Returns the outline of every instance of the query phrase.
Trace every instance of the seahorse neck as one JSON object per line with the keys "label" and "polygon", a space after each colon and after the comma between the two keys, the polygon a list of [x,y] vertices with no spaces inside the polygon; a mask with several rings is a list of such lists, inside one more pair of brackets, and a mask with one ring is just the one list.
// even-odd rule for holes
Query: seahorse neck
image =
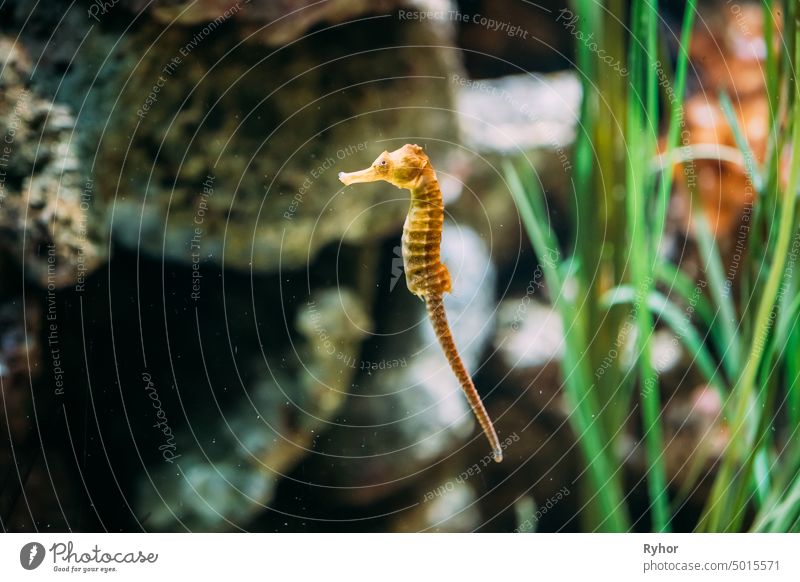
{"label": "seahorse neck", "polygon": [[442,195],[435,172],[432,167],[428,166],[423,172],[416,186],[411,189],[411,197],[412,205],[416,202],[421,203],[427,206],[432,205],[440,207],[443,206]]}

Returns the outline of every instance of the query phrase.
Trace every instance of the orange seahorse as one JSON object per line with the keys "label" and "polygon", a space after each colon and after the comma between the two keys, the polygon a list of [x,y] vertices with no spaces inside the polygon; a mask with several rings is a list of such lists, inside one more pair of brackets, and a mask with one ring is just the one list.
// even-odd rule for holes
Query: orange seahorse
{"label": "orange seahorse", "polygon": [[339,180],[346,185],[383,180],[401,189],[408,189],[411,193],[410,209],[404,225],[402,239],[402,252],[407,285],[410,291],[424,300],[430,320],[443,350],[492,448],[494,459],[499,463],[502,459],[502,449],[494,427],[475,387],[458,353],[446,316],[443,301],[443,294],[451,291],[450,273],[440,259],[440,247],[443,227],[444,209],[441,191],[433,168],[428,157],[420,146],[407,144],[392,152],[384,151],[369,168],[351,173],[339,172]]}

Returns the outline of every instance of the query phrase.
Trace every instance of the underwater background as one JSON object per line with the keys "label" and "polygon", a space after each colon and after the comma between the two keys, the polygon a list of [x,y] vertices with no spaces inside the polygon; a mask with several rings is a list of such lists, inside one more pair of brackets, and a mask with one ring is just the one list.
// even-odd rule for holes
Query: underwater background
{"label": "underwater background", "polygon": [[[797,528],[800,506],[782,503],[797,486],[798,344],[795,274],[776,301],[784,313],[754,374],[766,412],[749,426],[732,399],[746,363],[764,262],[772,256],[789,154],[769,136],[787,124],[775,97],[792,93],[782,49],[767,49],[786,26],[776,3],[775,27],[765,23],[772,5],[715,1],[643,3],[461,0],[250,0],[7,0],[0,4],[0,518],[3,531],[523,532],[659,530]],[[419,301],[406,288],[399,245],[409,194],[382,182],[345,188],[336,177],[407,143],[422,145],[436,169],[447,207],[441,255],[454,280],[445,302],[457,345],[500,436],[505,460],[495,464]],[[706,504],[724,493],[714,479],[742,467],[740,504],[718,515]],[[676,143],[698,154],[690,172],[667,161]],[[661,163],[660,179],[635,174]],[[776,192],[760,211],[759,190]],[[646,192],[632,204],[632,184]]]}

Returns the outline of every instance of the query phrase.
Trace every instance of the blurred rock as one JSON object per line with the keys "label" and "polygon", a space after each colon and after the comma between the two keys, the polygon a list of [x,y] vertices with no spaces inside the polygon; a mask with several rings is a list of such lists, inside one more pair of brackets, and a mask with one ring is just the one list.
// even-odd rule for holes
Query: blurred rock
{"label": "blurred rock", "polygon": [[[375,355],[359,364],[360,372],[353,392],[339,415],[339,422],[316,445],[319,454],[304,472],[322,486],[337,487],[330,494],[350,504],[365,505],[408,485],[410,479],[418,479],[421,471],[458,450],[471,435],[478,449],[487,453],[487,446],[458,383],[438,344],[422,303],[404,289],[404,281],[400,281],[381,307],[386,319]],[[495,273],[484,244],[476,234],[465,227],[445,222],[441,255],[453,278],[453,293],[446,296],[445,304],[451,328],[466,368],[473,373],[479,366],[479,357],[493,330],[493,297],[485,291],[494,287]]]}
{"label": "blurred rock", "polygon": [[44,286],[62,287],[80,282],[105,260],[104,241],[98,225],[101,221],[94,200],[94,181],[82,177],[83,168],[72,141],[76,125],[71,108],[40,96],[30,85],[32,61],[23,44],[10,35],[0,35],[0,61],[5,63],[3,75],[0,79],[0,133],[3,137],[0,149],[0,246],[6,249],[24,269],[27,277]]}
{"label": "blurred rock", "polygon": [[555,417],[566,419],[568,410],[561,394],[561,365],[565,346],[561,318],[551,307],[536,300],[532,295],[542,293],[543,281],[533,281],[528,287],[531,293],[520,298],[510,298],[503,301],[499,307],[497,333],[493,342],[494,347],[493,356],[486,365],[492,377],[502,381],[504,392],[519,398],[525,398],[537,413],[545,411]]}
{"label": "blurred rock", "polygon": [[[33,460],[40,455],[40,437],[35,428],[32,384],[41,373],[40,358],[41,354],[40,339],[41,314],[37,304],[31,303],[26,311],[23,307],[22,297],[4,301],[0,309],[0,434],[4,435],[0,440],[0,500],[0,517],[5,531],[35,531],[34,519],[52,517],[49,505],[44,513],[33,516],[27,506],[29,473],[33,468]],[[44,509],[44,500],[31,499],[40,509]],[[40,475],[36,475],[33,482],[39,482]]]}
{"label": "blurred rock", "polygon": [[256,365],[258,380],[249,397],[240,401],[233,409],[219,412],[223,416],[206,422],[202,442],[196,442],[194,433],[178,434],[179,451],[188,451],[172,465],[163,464],[153,469],[148,480],[142,483],[138,505],[142,513],[148,512],[146,527],[157,530],[174,530],[186,528],[198,531],[214,531],[246,528],[249,522],[267,507],[277,483],[299,460],[310,452],[313,441],[329,425],[348,394],[355,370],[343,362],[355,361],[361,339],[371,328],[371,322],[357,297],[344,289],[317,292],[298,315],[297,328],[304,338],[295,350],[281,357],[272,356]]}
{"label": "blurred rock", "polygon": [[[0,506],[3,531],[29,532],[44,531],[62,531],[69,528],[83,508],[77,507],[72,480],[62,450],[52,446],[52,395],[44,392],[49,384],[40,381],[42,373],[42,315],[40,306],[34,299],[24,303],[21,296],[5,299],[0,307],[0,434],[5,435],[0,440]],[[5,274],[10,275],[10,269],[5,269]]]}
{"label": "blurred rock", "polygon": [[450,165],[454,174],[467,188],[452,212],[461,221],[468,221],[491,246],[492,257],[498,265],[518,260],[522,249],[530,246],[527,237],[522,230],[521,221],[504,175],[503,162],[511,162],[518,168],[528,167],[539,179],[539,187],[544,193],[549,217],[555,225],[567,223],[571,196],[571,149],[575,136],[581,97],[580,82],[575,74],[566,72],[553,74],[516,75],[490,80],[474,80],[452,74],[451,80],[458,90],[457,97],[458,117],[465,147]]}
{"label": "blurred rock", "polygon": [[700,385],[686,396],[673,399],[664,406],[664,431],[666,470],[668,480],[674,488],[684,488],[694,496],[704,500],[707,492],[704,487],[698,487],[710,475],[728,444],[729,440],[729,432],[723,420],[722,400],[718,391],[706,385]]}
{"label": "blurred rock", "polygon": [[458,53],[448,48],[430,48],[430,44],[448,45],[448,29],[426,21],[401,21],[391,16],[319,32],[298,42],[268,53],[256,40],[240,42],[237,25],[226,22],[200,29],[143,24],[118,40],[116,34],[100,32],[91,36],[84,48],[87,54],[70,77],[69,94],[78,102],[98,71],[96,67],[110,51],[119,56],[103,73],[104,85],[91,91],[86,104],[96,113],[82,120],[81,132],[97,144],[97,188],[113,206],[111,219],[114,237],[122,245],[158,257],[191,263],[193,253],[230,268],[268,272],[307,265],[325,245],[342,241],[366,245],[401,227],[407,204],[394,204],[384,185],[363,185],[357,190],[343,189],[337,178],[338,171],[368,166],[380,152],[413,140],[425,146],[433,160],[441,159],[457,140],[457,125],[453,109],[453,88],[446,77],[459,69]]}
{"label": "blurred rock", "polygon": [[[489,412],[496,420],[496,427],[502,438],[511,438],[513,442],[505,448],[503,462],[486,467],[484,488],[490,494],[482,495],[479,501],[483,518],[481,531],[512,531],[520,525],[515,510],[515,504],[524,496],[533,495],[540,507],[565,487],[569,490],[576,490],[576,484],[583,469],[583,460],[574,436],[567,422],[548,412],[537,409],[533,403],[521,395],[513,396],[508,393],[507,386],[503,385],[503,392],[495,399],[490,402]],[[559,504],[558,510],[548,516],[549,526],[545,531],[557,530],[560,525],[574,518],[580,508],[576,495]]]}
{"label": "blurred rock", "polygon": [[[691,391],[680,392],[664,403],[662,415],[664,435],[664,455],[667,479],[670,489],[676,492],[682,500],[687,499],[703,503],[709,491],[715,468],[729,440],[728,430],[723,418],[721,398],[717,389],[701,384]],[[647,466],[643,440],[626,431],[621,441],[621,446],[627,466],[639,483],[644,483]]]}
{"label": "blurred rock", "polygon": [[[23,444],[33,428],[32,390],[31,386],[41,374],[41,309],[38,304],[31,302],[23,305],[22,296],[3,302],[0,308],[0,390],[2,390],[2,414],[0,414],[0,433],[7,435],[9,443]],[[0,440],[0,448],[4,448],[6,440]]]}
{"label": "blurred rock", "polygon": [[498,323],[491,355],[481,372],[481,380],[488,386],[496,386],[499,394],[487,406],[501,437],[510,436],[518,438],[505,451],[503,463],[491,468],[488,474],[497,488],[492,490],[492,494],[481,499],[482,515],[498,520],[488,526],[487,531],[510,531],[516,527],[515,505],[521,496],[531,495],[544,502],[565,485],[572,487],[572,477],[577,474],[576,463],[577,447],[568,423],[569,410],[562,393],[561,365],[565,348],[561,318],[549,305],[543,303],[544,281],[534,274],[523,297],[510,297],[502,301],[498,309]]}
{"label": "blurred rock", "polygon": [[447,2],[431,0],[417,2],[406,0],[330,0],[320,3],[313,0],[167,0],[132,0],[130,8],[136,11],[149,10],[154,18],[161,23],[173,25],[199,25],[214,21],[227,13],[242,25],[251,24],[251,28],[243,25],[243,34],[256,34],[259,39],[269,45],[277,46],[286,44],[299,38],[314,26],[338,24],[365,15],[386,14],[398,6],[432,5],[447,6]]}
{"label": "blurred rock", "polygon": [[[654,370],[658,374],[660,391],[662,395],[662,401],[667,402],[680,390],[684,392],[697,385],[702,376],[696,368],[696,364],[685,348],[680,338],[670,329],[658,329],[653,335],[651,341],[651,364]],[[690,326],[694,324],[688,317],[684,325]],[[635,334],[633,334],[632,340],[635,341]]]}
{"label": "blurred rock", "polygon": [[396,514],[387,526],[387,531],[404,533],[423,532],[436,532],[453,533],[470,532],[477,528],[481,522],[481,518],[475,490],[469,483],[458,483],[456,474],[447,479],[434,483],[431,492],[427,492],[422,502],[414,505],[411,509]]}
{"label": "blurred rock", "polygon": [[580,107],[581,93],[580,81],[574,72],[562,72],[551,74],[533,74],[515,75],[489,80],[477,80],[461,77],[453,77],[453,83],[458,87],[457,104],[461,118],[465,144],[482,153],[498,153],[518,155],[525,150],[533,149],[554,150],[567,148],[574,140]]}

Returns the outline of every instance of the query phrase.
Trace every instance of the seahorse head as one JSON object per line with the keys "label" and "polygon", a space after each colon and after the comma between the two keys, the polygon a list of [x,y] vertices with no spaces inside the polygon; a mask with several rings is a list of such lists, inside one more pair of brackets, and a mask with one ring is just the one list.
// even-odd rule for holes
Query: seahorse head
{"label": "seahorse head", "polygon": [[415,188],[425,169],[429,164],[428,158],[421,147],[417,145],[407,144],[392,152],[385,151],[375,160],[371,166],[363,170],[349,173],[339,172],[339,180],[346,185],[384,180],[400,188]]}

